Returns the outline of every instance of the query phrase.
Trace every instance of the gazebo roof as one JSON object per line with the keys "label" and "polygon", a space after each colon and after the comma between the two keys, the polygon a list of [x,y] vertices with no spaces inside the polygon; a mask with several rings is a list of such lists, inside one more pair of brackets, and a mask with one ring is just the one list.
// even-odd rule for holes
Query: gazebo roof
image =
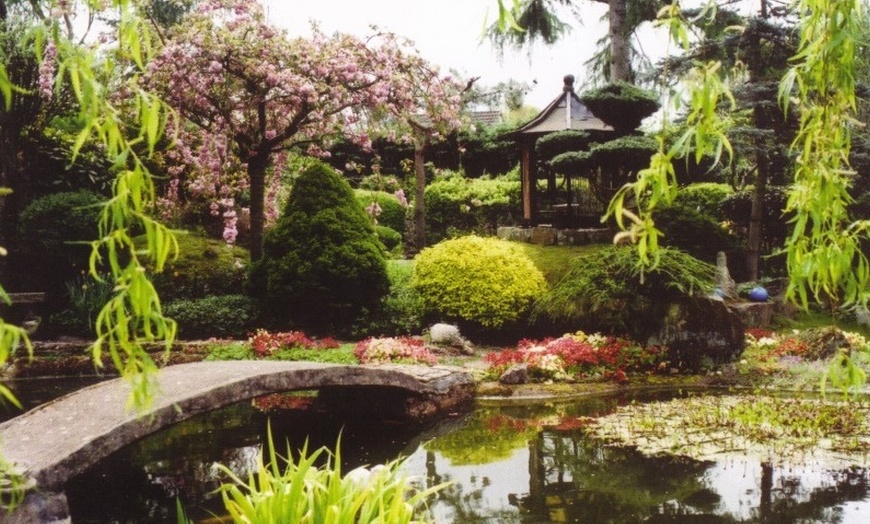
{"label": "gazebo roof", "polygon": [[594,131],[612,131],[614,129],[593,115],[591,111],[586,107],[575,93],[573,87],[574,79],[573,75],[565,75],[564,80],[563,92],[558,96],[543,110],[533,119],[515,132],[522,135],[541,134],[570,129]]}

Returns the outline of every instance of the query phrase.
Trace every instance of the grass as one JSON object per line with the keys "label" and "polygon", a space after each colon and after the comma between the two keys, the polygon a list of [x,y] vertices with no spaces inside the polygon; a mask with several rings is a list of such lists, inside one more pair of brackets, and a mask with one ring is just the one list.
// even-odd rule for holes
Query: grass
{"label": "grass", "polygon": [[845,331],[856,332],[866,337],[870,337],[870,326],[858,324],[853,315],[846,317],[842,315],[836,316],[832,316],[830,312],[819,309],[812,306],[809,311],[800,310],[790,317],[785,316],[781,316],[776,319],[776,329],[795,329],[802,330],[821,328],[835,326]]}
{"label": "grass", "polygon": [[571,267],[571,261],[576,257],[583,254],[594,252],[611,244],[597,244],[578,246],[543,246],[518,242],[517,244],[543,274],[548,284],[554,285],[560,281]]}
{"label": "grass", "polygon": [[[266,359],[270,360],[282,360],[345,364],[358,364],[354,352],[355,344],[346,343],[337,348],[323,349],[286,348],[277,351]],[[214,361],[225,360],[252,360],[257,358],[249,343],[245,341],[232,341],[228,342],[219,342],[209,345],[206,360]]]}

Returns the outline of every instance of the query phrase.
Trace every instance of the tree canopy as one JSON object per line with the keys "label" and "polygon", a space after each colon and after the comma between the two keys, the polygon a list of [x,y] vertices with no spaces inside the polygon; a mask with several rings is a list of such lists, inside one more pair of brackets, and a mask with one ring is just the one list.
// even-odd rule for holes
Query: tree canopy
{"label": "tree canopy", "polygon": [[[364,39],[342,34],[327,36],[314,26],[310,37],[292,37],[268,23],[261,5],[251,0],[205,0],[171,32],[160,54],[149,64],[146,85],[156,90],[178,113],[178,140],[168,157],[178,163],[170,169],[173,176],[183,181],[181,189],[197,196],[211,199],[231,208],[240,193],[249,192],[252,259],[260,258],[264,220],[276,218],[275,198],[267,198],[267,187],[278,182],[270,168],[281,170],[285,152],[296,149],[321,157],[331,141],[343,137],[369,148],[373,135],[389,128],[395,136],[407,131],[410,116],[421,118],[416,126],[458,126],[460,85],[424,61],[406,41],[390,33],[376,33]],[[167,196],[171,201],[178,193],[170,191]]]}

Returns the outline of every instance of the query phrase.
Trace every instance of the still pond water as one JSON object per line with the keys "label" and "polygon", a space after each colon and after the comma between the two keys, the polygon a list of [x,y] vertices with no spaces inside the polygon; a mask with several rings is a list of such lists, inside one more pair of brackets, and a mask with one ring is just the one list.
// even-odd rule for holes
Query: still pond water
{"label": "still pond water", "polygon": [[[219,462],[244,475],[254,467],[270,421],[276,442],[288,441],[297,450],[308,439],[310,449],[333,445],[341,434],[344,469],[385,462],[400,456],[406,457],[405,470],[430,485],[446,481],[454,483],[431,504],[434,517],[439,524],[458,523],[736,523],[865,524],[870,522],[870,476],[865,468],[834,471],[817,468],[769,468],[750,458],[709,463],[679,458],[648,458],[628,449],[609,447],[584,435],[585,417],[605,415],[624,402],[653,400],[663,394],[640,393],[605,396],[564,402],[540,402],[518,405],[480,401],[471,413],[445,421],[422,432],[384,421],[350,420],[304,410],[266,416],[249,401],[200,416],[150,436],[113,455],[68,484],[67,491],[74,524],[175,522],[175,500],[179,497],[191,517],[202,522],[222,513],[221,498],[213,493],[221,479],[212,465]],[[13,384],[15,391],[33,404],[46,400],[79,383],[30,381]]]}

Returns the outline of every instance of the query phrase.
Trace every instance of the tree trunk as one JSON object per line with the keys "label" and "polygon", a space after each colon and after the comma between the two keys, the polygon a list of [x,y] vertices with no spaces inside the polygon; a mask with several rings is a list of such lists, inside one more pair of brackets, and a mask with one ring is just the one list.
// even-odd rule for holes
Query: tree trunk
{"label": "tree trunk", "polygon": [[755,186],[753,192],[747,244],[746,264],[747,268],[747,280],[752,281],[757,281],[759,277],[759,263],[761,251],[763,220],[763,200],[766,190],[768,174],[768,166],[766,154],[759,146],[756,150],[756,169]]}
{"label": "tree trunk", "polygon": [[627,0],[608,0],[609,9],[608,13],[610,48],[610,81],[615,82],[619,81],[632,82],[630,58],[630,49],[626,27],[627,5]]}
{"label": "tree trunk", "polygon": [[252,263],[259,260],[263,257],[263,240],[265,216],[264,217],[265,183],[266,171],[269,165],[270,158],[267,153],[257,153],[248,160],[248,166],[247,170],[250,187],[250,221],[249,248]]}
{"label": "tree trunk", "polygon": [[415,240],[414,241],[415,247],[418,252],[426,246],[425,203],[424,201],[425,197],[426,177],[425,168],[425,152],[427,148],[429,140],[429,136],[427,132],[423,130],[415,130],[415,137],[414,163],[415,169],[415,194],[413,215]]}
{"label": "tree trunk", "polygon": [[22,115],[12,113],[6,114],[0,109],[0,187],[12,190],[5,196],[0,196],[0,245],[8,251],[8,256],[0,256],[0,283],[12,290],[25,290],[29,285],[28,272],[24,270],[20,252],[22,244],[27,239],[21,239],[16,231],[21,213],[32,199],[32,180],[26,173],[24,150],[21,136],[22,130],[20,125],[12,120]]}

